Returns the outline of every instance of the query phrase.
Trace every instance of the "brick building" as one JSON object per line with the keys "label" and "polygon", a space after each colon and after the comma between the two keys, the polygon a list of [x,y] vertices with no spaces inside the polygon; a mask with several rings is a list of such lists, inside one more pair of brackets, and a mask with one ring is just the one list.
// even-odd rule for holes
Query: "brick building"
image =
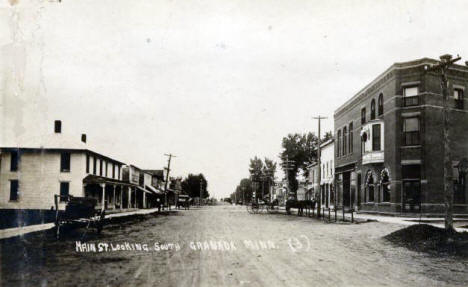
{"label": "brick building", "polygon": [[[335,137],[335,181],[338,194],[338,202],[345,207],[353,207],[363,212],[395,214],[404,213],[440,213],[444,211],[443,184],[443,110],[440,77],[436,72],[426,72],[428,67],[438,63],[432,59],[424,58],[418,60],[394,64],[335,111],[334,115]],[[465,125],[468,121],[468,107],[465,103],[464,92],[468,85],[468,67],[455,65],[448,71],[449,83],[449,92],[450,136],[455,188],[454,193],[454,213],[466,213],[468,209],[468,194],[465,182],[465,174],[458,172],[459,163],[465,161],[468,156],[468,130]]]}

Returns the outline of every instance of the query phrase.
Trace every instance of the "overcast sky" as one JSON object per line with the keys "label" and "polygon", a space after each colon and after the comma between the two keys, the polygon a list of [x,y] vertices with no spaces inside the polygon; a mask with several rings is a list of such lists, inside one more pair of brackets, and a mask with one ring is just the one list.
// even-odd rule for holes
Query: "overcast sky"
{"label": "overcast sky", "polygon": [[[3,64],[20,48],[25,46],[25,71],[36,72],[38,76],[24,80],[29,89],[17,89],[25,106],[32,105],[28,112],[19,113],[24,124],[22,134],[32,130],[33,112],[40,113],[47,127],[55,118],[64,121],[64,131],[73,134],[88,133],[89,141],[110,156],[143,168],[159,169],[166,164],[165,152],[177,155],[173,162],[173,174],[183,176],[189,173],[203,173],[208,180],[210,194],[220,197],[228,196],[242,177],[247,177],[249,160],[256,155],[278,160],[282,137],[289,133],[310,131],[317,132],[317,123],[311,118],[319,114],[329,117],[323,123],[323,131],[333,130],[333,111],[393,63],[450,53],[468,58],[468,16],[468,1],[320,1],[231,0],[195,1],[64,0],[60,2],[32,0],[35,4],[25,5],[22,1],[2,0],[0,28]],[[18,107],[9,106],[3,101],[3,115],[17,114]],[[3,78],[8,79],[9,70],[4,69]]]}

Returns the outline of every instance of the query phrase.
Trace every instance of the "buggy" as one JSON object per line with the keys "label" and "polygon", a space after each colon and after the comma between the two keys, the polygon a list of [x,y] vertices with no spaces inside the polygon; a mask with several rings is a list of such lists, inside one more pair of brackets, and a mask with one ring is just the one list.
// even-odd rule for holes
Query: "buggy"
{"label": "buggy", "polygon": [[[91,227],[95,227],[98,234],[102,231],[105,216],[105,212],[103,208],[99,209],[97,208],[97,199],[86,197],[81,197],[54,195],[56,215],[55,223],[56,237],[59,239],[64,226],[85,225],[87,230]],[[66,202],[65,210],[59,210],[59,202]]]}

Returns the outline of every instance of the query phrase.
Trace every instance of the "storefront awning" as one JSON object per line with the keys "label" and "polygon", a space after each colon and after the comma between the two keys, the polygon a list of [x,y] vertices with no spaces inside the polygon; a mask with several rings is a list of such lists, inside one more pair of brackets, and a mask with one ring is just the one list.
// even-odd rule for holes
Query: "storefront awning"
{"label": "storefront awning", "polygon": [[163,195],[164,193],[158,190],[152,186],[145,185],[145,188],[155,194],[159,195]]}

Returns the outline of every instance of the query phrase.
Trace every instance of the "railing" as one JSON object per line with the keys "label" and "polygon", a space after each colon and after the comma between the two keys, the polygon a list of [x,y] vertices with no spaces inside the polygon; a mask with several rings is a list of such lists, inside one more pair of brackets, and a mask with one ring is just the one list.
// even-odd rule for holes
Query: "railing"
{"label": "railing", "polygon": [[412,106],[418,106],[420,101],[419,100],[419,96],[410,96],[408,97],[404,97],[404,105],[405,107]]}

